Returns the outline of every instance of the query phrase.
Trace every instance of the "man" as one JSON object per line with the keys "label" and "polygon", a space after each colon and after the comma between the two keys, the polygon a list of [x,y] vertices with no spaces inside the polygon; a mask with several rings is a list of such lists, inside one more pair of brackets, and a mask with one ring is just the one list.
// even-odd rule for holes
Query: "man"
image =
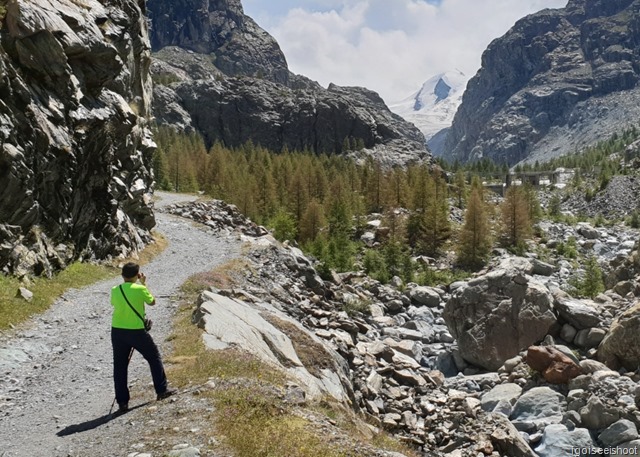
{"label": "man", "polygon": [[116,399],[121,412],[127,412],[130,396],[127,384],[129,359],[134,348],[148,361],[158,401],[177,393],[176,389],[169,389],[160,353],[150,334],[145,329],[145,304],[152,306],[157,302],[146,286],[146,276],[139,271],[139,265],[135,263],[126,263],[122,269],[123,284],[113,287],[111,291],[111,303],[114,308],[113,313],[111,334],[114,362],[114,380]]}

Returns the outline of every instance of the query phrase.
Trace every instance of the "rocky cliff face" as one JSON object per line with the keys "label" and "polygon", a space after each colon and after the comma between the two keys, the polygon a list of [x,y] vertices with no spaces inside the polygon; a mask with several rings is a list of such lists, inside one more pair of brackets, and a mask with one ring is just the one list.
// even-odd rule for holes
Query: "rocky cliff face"
{"label": "rocky cliff face", "polygon": [[0,271],[22,275],[29,273],[48,274],[75,259],[103,258],[128,254],[142,246],[155,222],[150,206],[149,189],[153,180],[149,166],[152,146],[144,118],[150,111],[151,83],[149,75],[150,51],[143,3],[133,0],[84,0],[81,4],[71,0],[10,0],[0,31],[0,207]]}
{"label": "rocky cliff face", "polygon": [[176,2],[164,0],[150,0],[148,4],[152,23],[152,41],[156,58],[152,70],[159,84],[154,90],[154,114],[159,125],[171,125],[182,130],[196,130],[202,133],[208,142],[221,141],[232,148],[250,141],[276,151],[284,149],[309,149],[316,152],[343,153],[344,138],[362,139],[369,153],[390,164],[430,158],[420,131],[391,112],[378,95],[365,89],[333,86],[325,89],[304,77],[289,72],[285,58],[276,41],[250,18],[245,16],[239,0],[185,0]]}
{"label": "rocky cliff face", "polygon": [[636,121],[640,113],[640,89],[638,85],[640,70],[640,0],[570,0],[566,8],[557,10],[546,10],[520,20],[507,34],[491,43],[483,55],[481,70],[469,83],[445,146],[445,157],[466,161],[487,157],[512,165],[522,161],[543,160],[573,151],[577,147],[594,143]]}

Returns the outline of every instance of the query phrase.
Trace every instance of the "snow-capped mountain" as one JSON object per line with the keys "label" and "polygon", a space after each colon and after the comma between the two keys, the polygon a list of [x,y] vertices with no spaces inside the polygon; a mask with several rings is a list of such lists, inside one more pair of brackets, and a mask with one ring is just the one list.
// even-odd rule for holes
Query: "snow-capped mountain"
{"label": "snow-capped mountain", "polygon": [[462,100],[462,96],[469,78],[461,72],[457,70],[439,74],[434,76],[425,82],[420,90],[404,100],[390,105],[392,111],[418,127],[424,135],[434,155],[439,155],[443,139],[442,135],[436,135],[441,131],[451,126],[455,113]]}

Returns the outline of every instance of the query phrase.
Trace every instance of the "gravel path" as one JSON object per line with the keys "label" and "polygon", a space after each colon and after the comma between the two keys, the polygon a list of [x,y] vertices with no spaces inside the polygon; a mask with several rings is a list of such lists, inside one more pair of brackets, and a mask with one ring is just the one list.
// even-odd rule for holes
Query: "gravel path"
{"label": "gravel path", "polygon": [[[72,425],[90,426],[104,420],[113,401],[112,364],[110,337],[111,306],[109,302],[109,290],[121,281],[117,277],[82,289],[69,291],[46,312],[34,318],[12,336],[0,335],[0,457],[126,456],[133,451],[128,445],[138,437],[132,435],[139,431],[128,413],[89,430],[61,437],[55,434]],[[147,276],[149,289],[158,298],[156,307],[148,307],[148,314],[154,321],[153,335],[165,357],[167,352],[165,340],[170,331],[170,321],[175,308],[170,299],[185,280],[194,273],[206,271],[240,254],[240,243],[233,238],[221,238],[194,226],[192,222],[157,212],[157,229],[169,239],[169,248],[143,269]],[[155,400],[148,365],[137,352],[130,364],[129,383],[133,385],[131,407]],[[156,207],[190,199],[189,197],[161,193]],[[141,391],[143,398],[135,397]]]}

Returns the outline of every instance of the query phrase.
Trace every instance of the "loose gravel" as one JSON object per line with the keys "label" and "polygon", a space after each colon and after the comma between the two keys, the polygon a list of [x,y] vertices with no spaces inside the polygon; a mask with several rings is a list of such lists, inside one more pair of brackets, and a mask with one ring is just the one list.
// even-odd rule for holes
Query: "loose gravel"
{"label": "loose gravel", "polygon": [[[125,456],[132,454],[130,444],[136,440],[141,428],[132,422],[132,413],[120,416],[94,428],[90,427],[104,420],[113,402],[112,361],[110,338],[111,306],[109,300],[110,289],[121,281],[119,277],[78,290],[69,290],[46,312],[32,319],[18,330],[0,336],[0,457]],[[151,263],[143,267],[151,291],[157,298],[157,306],[148,308],[147,313],[154,321],[153,336],[163,355],[168,354],[168,345],[165,341],[171,330],[171,319],[176,307],[171,298],[186,279],[197,272],[207,271],[240,255],[240,242],[234,236],[222,237],[187,220],[157,212],[157,228],[169,241],[169,247]],[[130,363],[129,380],[132,391],[131,407],[155,401],[155,396],[147,363],[137,352]],[[156,207],[189,200],[189,197],[162,193]],[[86,427],[90,430],[65,436],[56,435],[71,426]]]}

